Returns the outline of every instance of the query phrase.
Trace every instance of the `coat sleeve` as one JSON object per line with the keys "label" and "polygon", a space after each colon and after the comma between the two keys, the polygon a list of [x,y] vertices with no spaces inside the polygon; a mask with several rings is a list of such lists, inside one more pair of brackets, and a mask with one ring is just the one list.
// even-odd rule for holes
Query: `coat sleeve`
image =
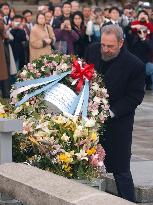
{"label": "coat sleeve", "polygon": [[61,41],[63,39],[62,36],[62,30],[60,28],[56,29],[58,28],[54,29],[54,31],[56,38],[57,41]]}
{"label": "coat sleeve", "polygon": [[50,26],[48,26],[48,28],[49,36],[53,43],[56,41],[56,38],[52,27]]}
{"label": "coat sleeve", "polygon": [[34,29],[32,29],[30,35],[30,44],[32,47],[37,49],[45,47],[44,46],[44,41],[43,40],[39,38],[39,36],[38,32]]}
{"label": "coat sleeve", "polygon": [[114,113],[116,118],[129,114],[129,113],[134,112],[138,105],[140,105],[143,99],[144,95],[145,76],[145,66],[142,62],[142,64],[138,64],[135,68],[128,81],[128,84],[126,94],[123,98],[119,100],[110,107],[110,110]]}

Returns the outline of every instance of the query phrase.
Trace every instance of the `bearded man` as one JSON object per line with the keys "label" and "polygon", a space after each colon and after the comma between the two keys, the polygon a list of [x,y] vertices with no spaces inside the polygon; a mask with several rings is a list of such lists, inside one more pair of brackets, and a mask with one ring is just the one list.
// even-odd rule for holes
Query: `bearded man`
{"label": "bearded man", "polygon": [[87,51],[86,56],[86,61],[89,63],[94,63],[96,71],[103,75],[106,88],[107,88],[109,96],[110,110],[110,118],[107,123],[106,129],[103,137],[100,141],[104,148],[106,152],[105,164],[107,172],[113,173],[117,187],[118,192],[118,196],[119,196],[130,201],[135,202],[135,198],[134,187],[132,176],[130,170],[131,147],[132,141],[132,135],[135,111],[138,105],[142,102],[144,95],[145,73],[145,67],[141,60],[136,57],[129,52],[123,45],[124,44],[123,33],[121,27],[114,25],[107,25],[102,28],[101,42],[99,45],[98,43],[91,45]]}

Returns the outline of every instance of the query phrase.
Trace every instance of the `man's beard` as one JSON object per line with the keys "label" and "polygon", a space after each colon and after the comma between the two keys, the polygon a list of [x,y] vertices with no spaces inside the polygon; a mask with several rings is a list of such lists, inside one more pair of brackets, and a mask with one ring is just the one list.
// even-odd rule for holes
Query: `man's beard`
{"label": "man's beard", "polygon": [[104,55],[103,51],[101,51],[102,55],[101,54],[102,60],[106,61],[106,62],[111,60],[117,57],[120,52],[120,48],[118,48],[115,53],[111,55],[105,54]]}

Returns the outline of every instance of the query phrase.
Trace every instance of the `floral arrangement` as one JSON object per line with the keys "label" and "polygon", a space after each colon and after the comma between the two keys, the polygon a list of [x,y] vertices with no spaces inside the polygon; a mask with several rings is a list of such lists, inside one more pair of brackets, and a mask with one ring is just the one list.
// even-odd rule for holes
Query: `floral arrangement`
{"label": "floral arrangement", "polygon": [[[47,113],[46,105],[44,99],[44,94],[43,92],[38,95],[34,96],[16,108],[14,105],[30,92],[34,92],[37,88],[31,87],[28,91],[24,90],[18,94],[13,86],[12,90],[12,100],[13,112],[17,118],[23,118],[24,120],[23,133],[17,133],[13,142],[13,154],[14,160],[19,162],[24,161],[41,168],[69,178],[82,179],[91,179],[100,175],[103,170],[104,166],[103,162],[105,155],[103,148],[98,144],[99,138],[98,133],[98,129],[103,127],[105,121],[109,115],[108,95],[101,77],[95,72],[93,72],[90,82],[88,110],[88,118],[84,119],[80,117],[82,116],[74,117],[70,115],[64,116],[63,115],[55,116]],[[85,67],[89,65],[80,59],[74,59],[74,57],[67,55],[53,54],[49,56],[43,56],[40,58],[25,66],[18,74],[17,82],[22,82],[31,79],[36,79],[43,77],[52,76],[56,74],[60,74],[67,71],[73,71],[76,63],[79,69],[79,66]],[[61,82],[77,92],[78,94],[84,84],[83,76],[77,83],[72,83],[76,80],[73,77],[72,73],[61,80]]]}

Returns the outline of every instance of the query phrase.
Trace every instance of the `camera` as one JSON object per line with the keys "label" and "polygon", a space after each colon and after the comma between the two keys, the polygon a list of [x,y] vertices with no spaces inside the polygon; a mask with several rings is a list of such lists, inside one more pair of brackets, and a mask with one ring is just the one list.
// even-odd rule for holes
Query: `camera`
{"label": "camera", "polygon": [[146,20],[143,16],[140,20],[142,22],[146,22]]}

